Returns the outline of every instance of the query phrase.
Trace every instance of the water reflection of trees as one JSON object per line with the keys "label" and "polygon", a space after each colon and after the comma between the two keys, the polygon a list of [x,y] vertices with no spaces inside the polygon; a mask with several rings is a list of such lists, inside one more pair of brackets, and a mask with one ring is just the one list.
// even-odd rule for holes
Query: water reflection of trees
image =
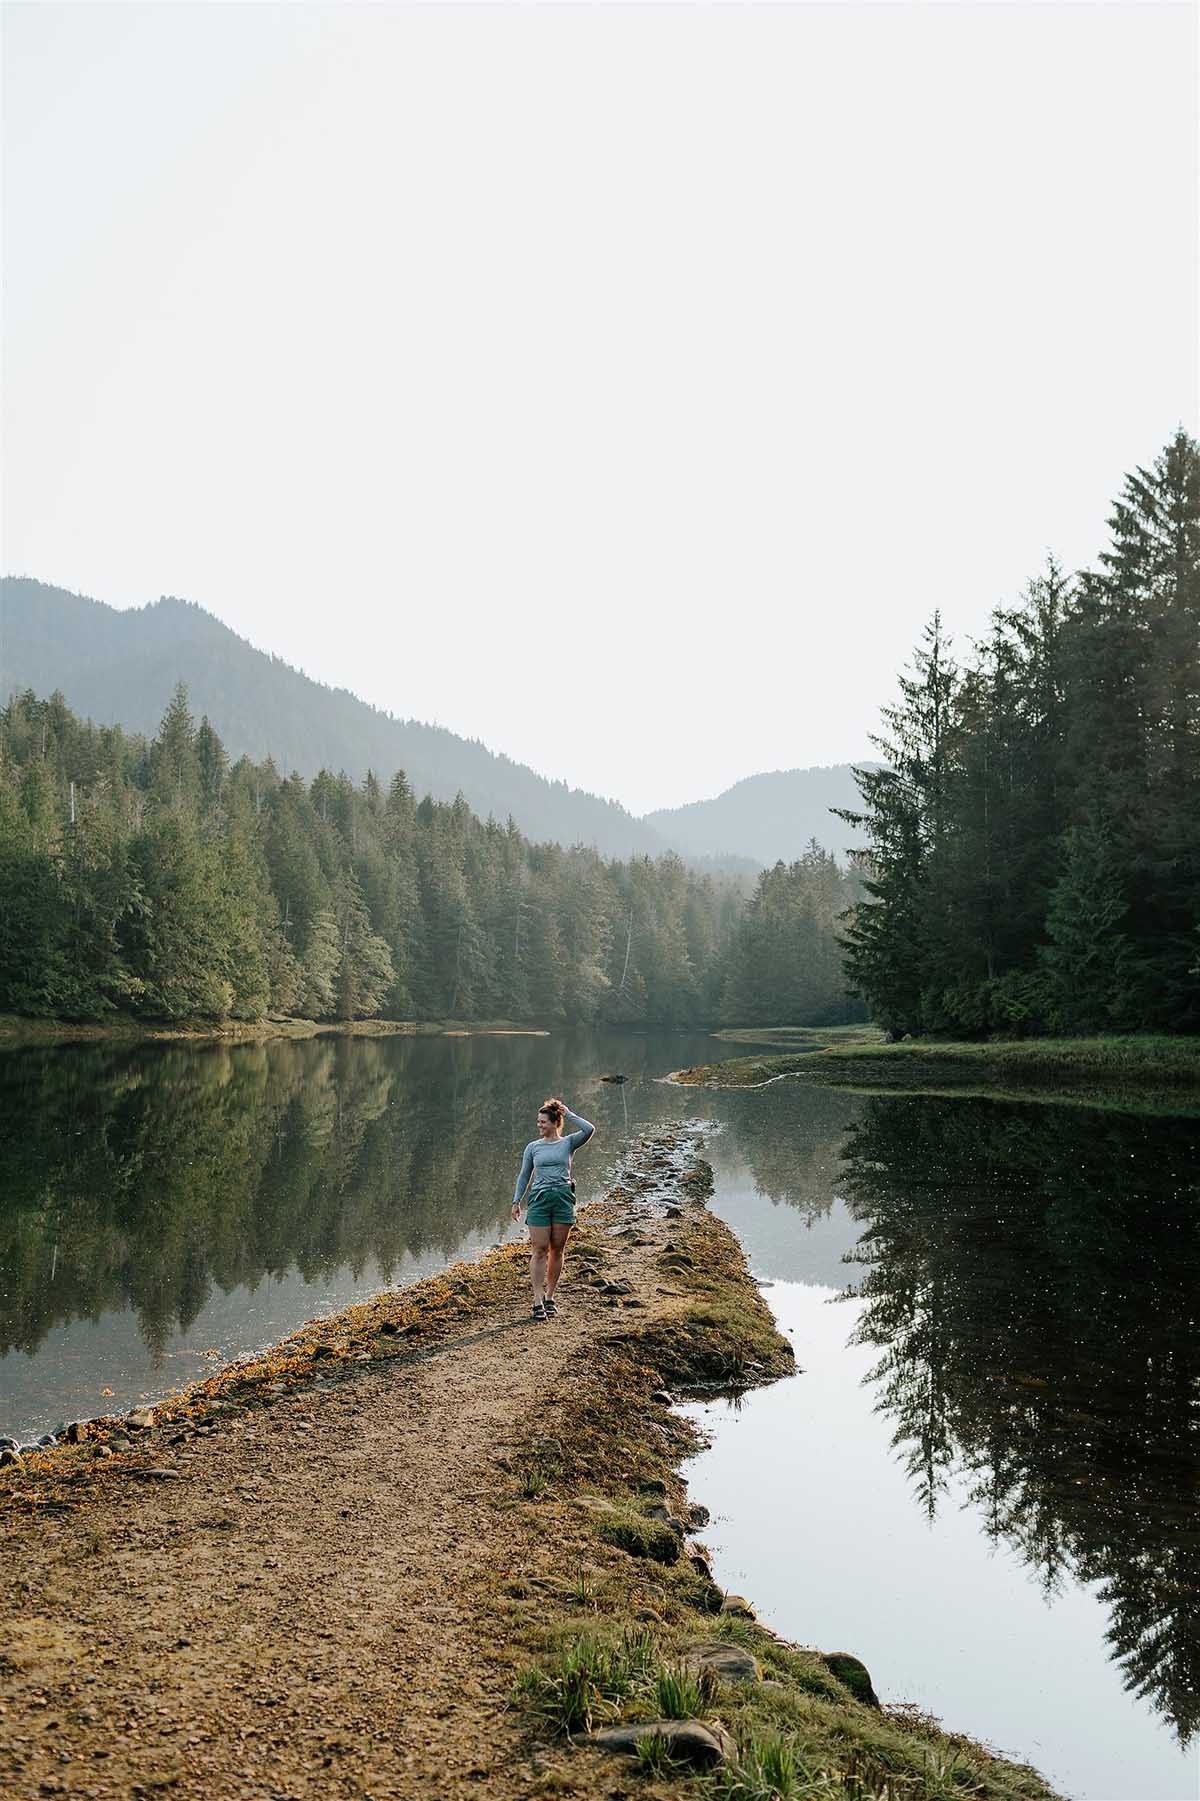
{"label": "water reflection of trees", "polygon": [[496,1226],[514,1172],[510,1095],[520,1079],[520,1051],[499,1071],[462,1044],[330,1040],[300,1043],[154,1050],[92,1047],[0,1058],[0,1347],[32,1352],[54,1324],[132,1306],[149,1347],[161,1351],[173,1330],[190,1327],[216,1287],[226,1292],[293,1269],[309,1280],[335,1266],[361,1274],[372,1259],[388,1281],[406,1254],[436,1249],[449,1257],[467,1234]]}
{"label": "water reflection of trees", "polygon": [[[809,1226],[830,1214],[842,1172],[841,1152],[848,1126],[860,1115],[862,1104],[859,1097],[828,1089],[780,1083],[765,1091],[723,1093],[714,1109],[729,1134],[731,1148],[750,1170],[758,1191],[774,1202],[795,1209]],[[712,1151],[719,1163],[722,1155],[722,1141],[715,1139]]]}
{"label": "water reflection of trees", "polygon": [[871,1100],[847,1147],[848,1191],[867,1228],[855,1258],[867,1268],[857,1291],[865,1303],[857,1337],[883,1351],[873,1375],[924,1503],[932,1512],[952,1466],[965,1467],[992,1534],[1016,1545],[1050,1588],[1067,1569],[1099,1589],[1111,1612],[1109,1640],[1129,1687],[1153,1701],[1186,1740],[1200,1728],[1200,1170],[1198,1122],[966,1101]]}

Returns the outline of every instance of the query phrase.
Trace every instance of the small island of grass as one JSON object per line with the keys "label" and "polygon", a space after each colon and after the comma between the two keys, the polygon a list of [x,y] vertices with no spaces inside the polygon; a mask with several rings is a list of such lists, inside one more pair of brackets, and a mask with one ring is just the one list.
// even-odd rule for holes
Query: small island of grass
{"label": "small island of grass", "polygon": [[684,1085],[721,1089],[753,1089],[785,1078],[848,1089],[1013,1096],[1021,1098],[1091,1100],[1107,1105],[1127,1099],[1142,1106],[1160,1104],[1174,1111],[1200,1105],[1200,1038],[1162,1035],[1140,1035],[974,1042],[911,1040],[890,1044],[870,1028],[844,1028],[841,1033],[807,1028],[775,1028],[752,1034],[723,1032],[721,1038],[789,1047],[776,1054],[742,1056],[674,1072],[671,1080]]}

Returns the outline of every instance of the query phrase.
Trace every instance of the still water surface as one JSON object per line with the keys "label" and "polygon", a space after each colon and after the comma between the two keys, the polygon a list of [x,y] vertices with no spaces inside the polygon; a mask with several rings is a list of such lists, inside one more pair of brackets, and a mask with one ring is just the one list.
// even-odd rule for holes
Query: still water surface
{"label": "still water surface", "polygon": [[539,1038],[328,1040],[233,1047],[77,1047],[0,1054],[0,1433],[28,1439],[49,1426],[153,1398],[226,1358],[261,1348],[309,1318],[482,1250],[509,1232],[507,1209],[518,1158],[542,1096],[557,1091],[601,1127],[576,1164],[582,1198],[597,1190],[627,1135],[656,1120],[703,1114],[714,1121],[715,1206],[737,1229],[805,1373],[704,1417],[716,1440],[692,1470],[693,1494],[714,1507],[718,1577],[748,1592],[786,1636],[863,1655],[885,1700],[910,1700],[1038,1765],[1078,1801],[1192,1801],[1197,1761],[1178,1741],[1198,1723],[1199,1622],[1200,1128],[1197,1122],[965,1100],[860,1097],[782,1085],[754,1094],[700,1095],[656,1082],[662,1071],[711,1057],[711,1039],[574,1032]]}

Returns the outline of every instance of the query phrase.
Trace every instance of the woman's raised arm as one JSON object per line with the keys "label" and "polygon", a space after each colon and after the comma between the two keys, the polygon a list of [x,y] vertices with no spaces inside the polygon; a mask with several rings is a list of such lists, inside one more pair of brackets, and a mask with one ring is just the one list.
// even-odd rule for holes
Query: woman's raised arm
{"label": "woman's raised arm", "polygon": [[565,1119],[572,1129],[566,1136],[572,1150],[580,1148],[595,1132],[595,1126],[564,1105]]}

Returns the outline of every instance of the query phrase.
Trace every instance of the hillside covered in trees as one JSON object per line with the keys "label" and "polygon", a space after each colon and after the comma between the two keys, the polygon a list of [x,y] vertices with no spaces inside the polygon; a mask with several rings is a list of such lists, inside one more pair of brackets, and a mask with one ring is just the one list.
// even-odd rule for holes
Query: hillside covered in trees
{"label": "hillside covered in trees", "polygon": [[463,800],[418,799],[403,773],[388,784],[320,772],[311,782],[244,757],[232,766],[207,717],[197,727],[180,686],[153,741],[77,719],[60,697],[17,696],[0,715],[0,1012],[83,1020],[128,1013],[151,1019],[257,1019],[269,1013],[319,1019],[458,1018],[672,1024],[777,1022],[782,1018],[838,1018],[847,1001],[836,946],[837,921],[853,882],[816,846],[796,864],[765,873],[747,904],[744,880],[699,875],[673,855],[612,862],[589,848],[531,844],[512,823],[482,822]]}
{"label": "hillside covered in trees", "polygon": [[935,616],[877,741],[885,767],[859,772],[863,803],[848,815],[866,842],[871,878],[847,935],[847,969],[878,1020],[897,1036],[1200,1030],[1200,447],[1180,430],[1153,464],[1128,476],[1109,520],[1111,539],[1096,569],[1068,579],[1052,561],[1015,607],[996,611],[987,638],[958,664]]}
{"label": "hillside covered in trees", "polygon": [[34,580],[8,577],[0,581],[0,706],[18,692],[61,693],[75,713],[151,736],[176,685],[186,684],[195,713],[207,715],[233,760],[245,755],[311,779],[324,768],[345,771],[357,785],[371,770],[385,785],[401,767],[416,792],[451,801],[460,791],[478,816],[513,817],[522,833],[536,841],[582,842],[609,856],[660,855],[670,849],[714,874],[756,874],[759,867],[797,856],[812,837],[840,855],[852,835],[831,809],[850,805],[857,794],[850,765],[752,775],[711,800],[637,817],[613,801],[570,788],[441,727],[392,717],[346,691],[327,687],[245,641],[200,605],[168,597],[144,607],[121,610]]}
{"label": "hillside covered in trees", "polygon": [[198,604],[167,596],[142,608],[119,609],[25,577],[0,581],[3,656],[0,660],[0,704],[20,692],[61,693],[76,714],[150,736],[178,683],[186,685],[195,713],[208,717],[235,762],[241,755],[311,779],[323,769],[343,771],[358,785],[373,771],[385,784],[402,768],[415,792],[451,802],[460,791],[479,817],[515,818],[521,832],[538,841],[583,842],[610,856],[661,855],[670,843],[615,802],[567,786],[439,726],[391,716],[345,690],[328,687],[251,645]]}

